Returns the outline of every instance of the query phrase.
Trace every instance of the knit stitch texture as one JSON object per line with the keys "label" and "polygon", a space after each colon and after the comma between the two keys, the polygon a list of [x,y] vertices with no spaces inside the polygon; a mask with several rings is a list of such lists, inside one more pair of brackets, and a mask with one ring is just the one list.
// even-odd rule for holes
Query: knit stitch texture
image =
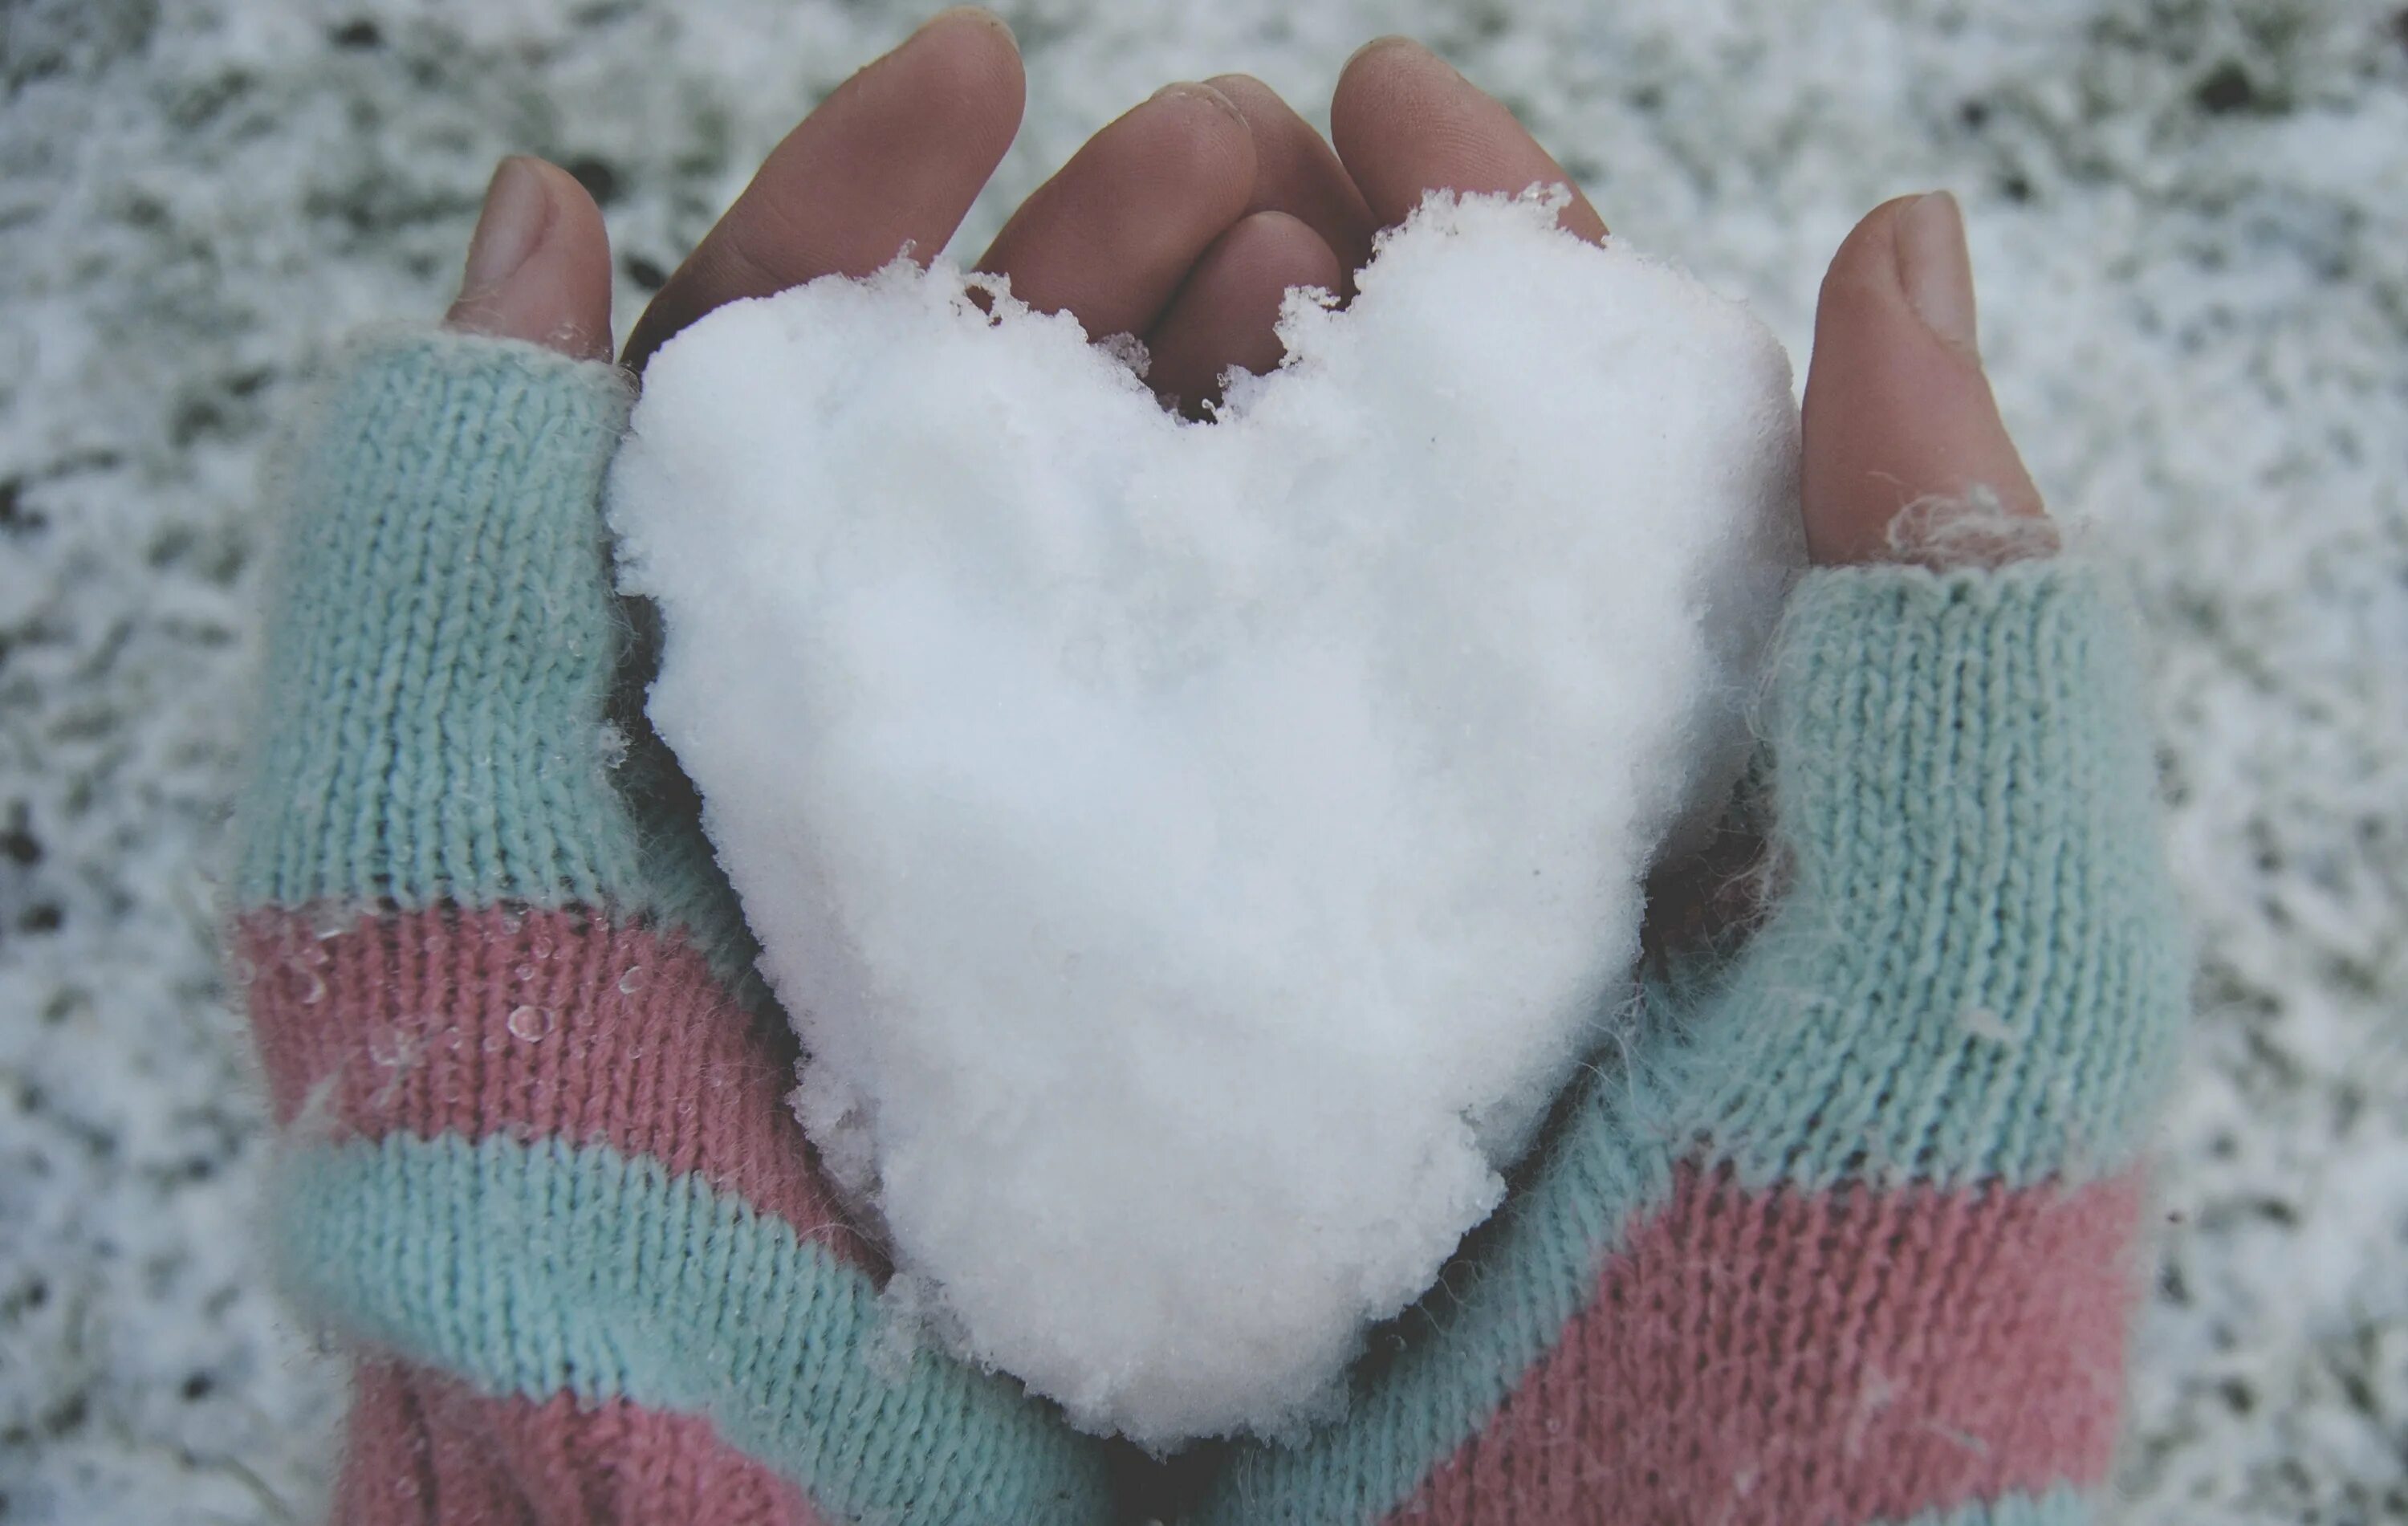
{"label": "knit stitch texture", "polygon": [[[289,1146],[272,1221],[282,1268],[300,1305],[365,1350],[340,1501],[345,1520],[399,1521],[1103,1522],[1117,1514],[1111,1454],[1008,1380],[907,1346],[884,1322],[879,1250],[853,1230],[782,1101],[796,1057],[680,780],[629,706],[643,655],[611,584],[595,498],[628,406],[624,377],[523,344],[457,336],[384,335],[359,347],[335,375],[294,450],[255,769],[240,805],[234,950]],[[2127,613],[2095,572],[2052,560],[1953,573],[1894,566],[1810,572],[1794,592],[1770,678],[1759,781],[1775,891],[1757,925],[1650,970],[1635,1016],[1602,1039],[1498,1214],[1357,1365],[1349,1413],[1299,1444],[1221,1446],[1182,1461],[1154,1504],[1205,1523],[1836,1522],[1850,1526],[2066,1526],[2091,1519],[2114,1445],[2146,1190],[2140,1157],[2182,1032],[2187,954],[2164,873]]]}
{"label": "knit stitch texture", "polygon": [[781,1095],[793,1082],[793,1042],[751,975],[751,943],[680,792],[621,712],[631,624],[613,595],[595,499],[629,402],[623,375],[510,341],[414,333],[370,338],[338,368],[294,450],[256,761],[238,809],[234,952],[288,1143],[271,1218],[285,1282],[302,1308],[368,1350],[339,1498],[363,1521],[712,1520],[738,1526],[1106,1520],[1110,1485],[1104,1452],[1010,1382],[909,1347],[878,1305],[881,1261],[846,1225]]}

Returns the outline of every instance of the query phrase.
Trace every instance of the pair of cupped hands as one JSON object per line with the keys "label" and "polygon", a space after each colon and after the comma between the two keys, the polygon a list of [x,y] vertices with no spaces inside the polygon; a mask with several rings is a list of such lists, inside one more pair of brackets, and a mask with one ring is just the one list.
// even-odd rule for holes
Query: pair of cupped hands
{"label": "pair of cupped hands", "polygon": [[[1092,338],[1133,334],[1150,353],[1149,382],[1168,405],[1197,410],[1230,366],[1268,372],[1282,355],[1274,325],[1284,291],[1303,284],[1347,295],[1379,229],[1400,223],[1428,191],[1517,192],[1538,183],[1570,188],[1560,225],[1591,241],[1607,237],[1600,215],[1506,108],[1419,43],[1395,36],[1368,43],[1340,71],[1326,142],[1270,88],[1244,74],[1169,85],[1104,127],[1014,212],[975,267],[1010,278],[1011,293],[1040,311],[1068,310]],[[634,370],[681,329],[724,303],[775,293],[825,275],[866,276],[905,252],[924,264],[944,247],[1014,137],[1025,104],[1025,74],[1010,31],[995,15],[966,6],[944,11],[847,80],[773,149],[748,187],[655,295],[633,330],[622,361]],[[2014,515],[2040,516],[2041,501],[2000,416],[1979,358],[1971,274],[1959,207],[1946,192],[1899,197],[1872,209],[1841,245],[1821,288],[1804,407],[1801,511],[1810,558],[1826,566],[1880,560],[1900,552],[1892,524],[1908,506],[1972,500]],[[600,210],[573,176],[540,159],[507,158],[491,183],[448,324],[600,360],[610,353],[611,260]]]}

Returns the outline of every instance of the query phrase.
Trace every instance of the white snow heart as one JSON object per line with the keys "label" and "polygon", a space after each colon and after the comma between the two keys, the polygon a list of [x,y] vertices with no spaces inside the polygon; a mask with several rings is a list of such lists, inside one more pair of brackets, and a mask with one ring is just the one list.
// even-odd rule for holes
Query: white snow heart
{"label": "white snow heart", "polygon": [[703,795],[706,826],[808,1052],[796,1104],[827,1167],[882,1224],[898,1269],[892,1295],[957,1352],[1016,1375],[1082,1424],[1164,1448],[1206,1433],[1290,1433],[1330,1411],[1367,1328],[1410,1303],[1502,1194],[1500,1175],[1628,989],[1650,859],[1720,806],[1748,745],[1744,705],[1800,549],[1795,409],[1786,355],[1761,323],[1670,267],[1556,230],[1556,198],[1431,197],[1378,252],[1348,310],[1290,293],[1280,370],[1238,381],[1215,421],[1183,423],[1160,408],[1120,352],[945,266],[819,282],[717,310],[654,356],[609,491],[624,589],[658,601],[666,634],[649,713]]}

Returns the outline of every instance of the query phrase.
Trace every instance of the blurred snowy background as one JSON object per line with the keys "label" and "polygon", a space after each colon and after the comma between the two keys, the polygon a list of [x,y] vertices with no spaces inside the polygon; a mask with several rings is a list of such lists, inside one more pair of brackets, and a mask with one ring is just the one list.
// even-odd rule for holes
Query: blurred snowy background
{"label": "blurred snowy background", "polygon": [[[1753,299],[1802,359],[1822,266],[1855,216],[1893,193],[1947,184],[1969,208],[1993,374],[2042,487],[2129,573],[2151,620],[2174,851],[2204,952],[2193,1065],[2165,1134],[2163,1274],[2143,1321],[2125,1490],[2138,1522],[2408,1521],[2408,13],[2394,0],[1028,0],[1002,6],[1029,60],[1029,121],[958,247],[968,252],[1095,127],[1170,79],[1252,70],[1320,120],[1338,64],[1375,33],[1418,34],[1521,113],[1622,232]],[[309,365],[356,323],[439,312],[494,158],[525,149],[570,165],[606,206],[618,252],[620,330],[793,119],[934,7],[837,1],[0,0],[0,1521],[286,1522],[315,1518],[341,1406],[341,1373],[280,1314],[249,1232],[265,1161],[261,1100],[212,958],[213,866],[255,641],[262,449]]]}

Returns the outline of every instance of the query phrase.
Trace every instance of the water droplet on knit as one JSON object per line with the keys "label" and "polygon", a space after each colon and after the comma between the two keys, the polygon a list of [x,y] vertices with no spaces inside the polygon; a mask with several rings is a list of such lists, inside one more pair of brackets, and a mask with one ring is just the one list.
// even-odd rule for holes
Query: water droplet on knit
{"label": "water droplet on knit", "polygon": [[522,982],[532,980],[537,972],[533,963],[521,963],[514,967],[513,973],[515,978]]}
{"label": "water droplet on knit", "polygon": [[1960,1014],[1960,1023],[1967,1031],[1975,1037],[1999,1045],[2011,1048],[2019,1046],[2020,1037],[2015,1029],[1998,1014],[1985,1008],[1971,1008]]}
{"label": "water droplet on knit", "polygon": [[549,1009],[523,1004],[512,1009],[505,1021],[509,1030],[519,1039],[529,1042],[540,1041],[552,1030],[553,1015]]}
{"label": "water droplet on knit", "polygon": [[532,944],[530,951],[533,958],[538,961],[543,961],[551,958],[554,951],[555,944],[548,939],[537,939]]}
{"label": "water droplet on knit", "polygon": [[295,998],[301,1005],[315,1005],[324,998],[327,989],[325,981],[313,971],[305,967],[298,970],[304,984]]}
{"label": "water droplet on knit", "polygon": [[632,966],[623,973],[617,984],[618,990],[623,994],[633,995],[644,989],[649,984],[650,976],[645,967],[639,964]]}
{"label": "water droplet on knit", "polygon": [[330,904],[322,903],[313,908],[310,920],[311,931],[316,939],[322,942],[341,934],[349,927],[351,919],[343,909]]}

